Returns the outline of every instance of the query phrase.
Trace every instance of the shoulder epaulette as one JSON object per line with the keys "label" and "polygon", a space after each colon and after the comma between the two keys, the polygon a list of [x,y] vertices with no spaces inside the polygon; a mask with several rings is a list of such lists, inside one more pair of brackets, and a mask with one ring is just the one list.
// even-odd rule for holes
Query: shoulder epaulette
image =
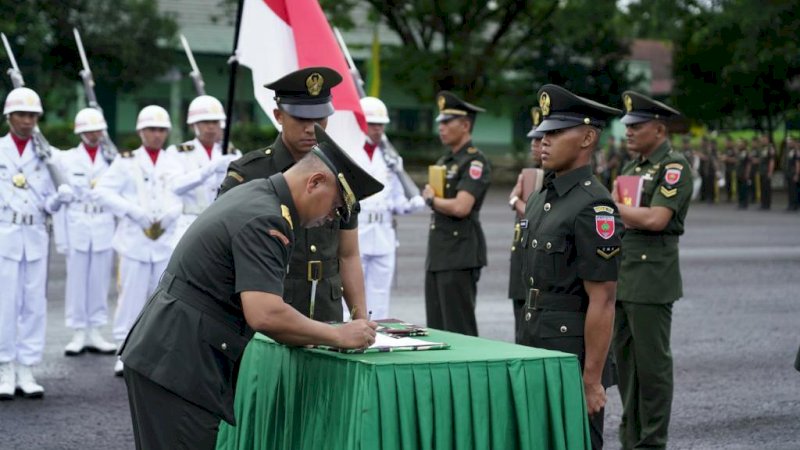
{"label": "shoulder epaulette", "polygon": [[177,146],[178,151],[181,152],[186,152],[194,150],[195,147],[194,144],[186,143],[185,144],[181,144]]}

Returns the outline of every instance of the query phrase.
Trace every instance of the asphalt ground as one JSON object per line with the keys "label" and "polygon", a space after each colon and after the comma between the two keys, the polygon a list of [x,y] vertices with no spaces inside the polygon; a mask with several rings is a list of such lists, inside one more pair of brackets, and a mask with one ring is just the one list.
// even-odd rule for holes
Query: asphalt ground
{"label": "asphalt ground", "polygon": [[[680,244],[685,297],[674,305],[673,344],[675,387],[669,449],[800,449],[800,374],[791,367],[800,344],[800,214],[783,212],[786,198],[777,193],[773,211],[737,210],[733,204],[707,205],[694,203],[687,218],[687,231]],[[77,357],[63,357],[63,348],[72,334],[64,325],[64,258],[53,253],[48,291],[48,327],[45,360],[34,371],[46,391],[44,399],[0,402],[0,449],[133,449],[133,440],[124,381],[112,375],[114,357],[88,354]],[[490,191],[481,214],[489,251],[489,265],[482,272],[476,313],[481,337],[505,341],[513,341],[512,310],[507,294],[512,215],[506,204],[508,188],[498,187]],[[423,291],[424,265],[429,218],[427,213],[398,217],[399,249],[391,315],[416,323],[425,323]],[[616,388],[611,388],[606,413],[606,448],[618,449],[617,430],[622,408]],[[116,297],[112,291],[110,303],[112,313]]]}

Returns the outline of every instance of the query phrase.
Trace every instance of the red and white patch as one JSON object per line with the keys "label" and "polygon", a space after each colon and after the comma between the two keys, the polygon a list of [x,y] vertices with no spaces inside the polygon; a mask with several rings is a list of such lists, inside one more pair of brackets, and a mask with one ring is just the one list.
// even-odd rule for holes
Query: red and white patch
{"label": "red and white patch", "polygon": [[470,166],[469,170],[469,174],[472,179],[477,180],[481,178],[483,170],[483,165],[481,162],[477,161],[473,161]]}
{"label": "red and white patch", "polygon": [[615,231],[615,222],[613,216],[595,216],[596,231],[601,238],[605,239],[610,239],[614,235]]}
{"label": "red and white patch", "polygon": [[680,179],[682,171],[679,169],[667,169],[665,173],[664,178],[665,182],[672,185],[677,183]]}

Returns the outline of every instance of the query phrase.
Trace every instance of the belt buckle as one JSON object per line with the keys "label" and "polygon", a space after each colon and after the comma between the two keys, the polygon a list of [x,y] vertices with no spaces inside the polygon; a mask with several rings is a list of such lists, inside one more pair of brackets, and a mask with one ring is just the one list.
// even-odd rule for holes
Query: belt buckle
{"label": "belt buckle", "polygon": [[535,288],[528,289],[528,293],[526,305],[526,309],[537,311],[539,310],[538,304],[538,300],[540,295],[540,290]]}
{"label": "belt buckle", "polygon": [[308,261],[307,270],[307,281],[317,281],[321,280],[322,276],[322,261],[318,260],[314,260],[312,261]]}

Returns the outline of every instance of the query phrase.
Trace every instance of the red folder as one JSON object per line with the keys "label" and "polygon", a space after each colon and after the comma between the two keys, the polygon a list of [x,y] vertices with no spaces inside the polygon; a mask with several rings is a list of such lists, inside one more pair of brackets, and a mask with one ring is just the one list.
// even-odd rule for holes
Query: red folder
{"label": "red folder", "polygon": [[640,206],[643,184],[643,180],[641,176],[631,175],[621,175],[616,178],[618,196],[624,205],[636,207]]}

